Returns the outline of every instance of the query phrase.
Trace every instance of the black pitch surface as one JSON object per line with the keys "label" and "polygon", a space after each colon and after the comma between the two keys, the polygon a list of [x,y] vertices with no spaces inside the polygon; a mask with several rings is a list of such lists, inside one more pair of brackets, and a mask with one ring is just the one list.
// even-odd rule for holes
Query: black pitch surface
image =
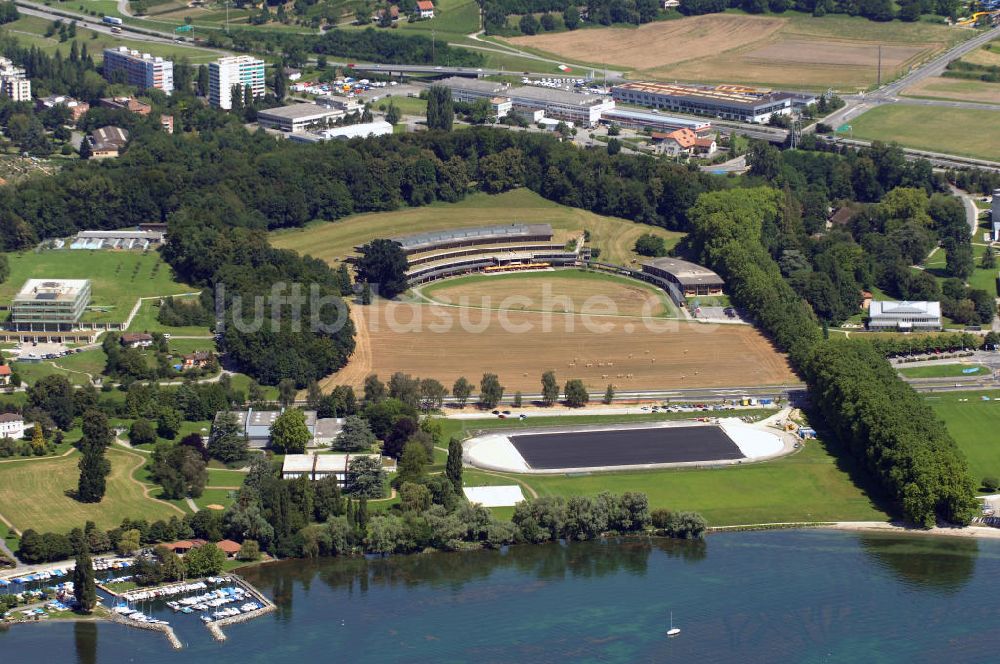
{"label": "black pitch surface", "polygon": [[740,459],[745,457],[735,443],[718,426],[683,426],[675,427],[516,435],[509,438],[531,468],[541,469],[596,467]]}

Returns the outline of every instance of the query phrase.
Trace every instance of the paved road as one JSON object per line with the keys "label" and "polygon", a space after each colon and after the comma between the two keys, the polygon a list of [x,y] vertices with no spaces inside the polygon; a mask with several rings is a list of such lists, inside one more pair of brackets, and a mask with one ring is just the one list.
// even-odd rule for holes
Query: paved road
{"label": "paved road", "polygon": [[1000,25],[960,44],[896,80],[885,85],[876,92],[881,96],[894,96],[907,87],[915,84],[929,77],[938,76],[945,70],[948,63],[963,56],[1000,37]]}
{"label": "paved road", "polygon": [[977,237],[979,222],[979,216],[980,212],[974,201],[973,197],[966,192],[957,188],[952,185],[949,185],[952,194],[960,199],[964,205],[973,243],[977,241]]}

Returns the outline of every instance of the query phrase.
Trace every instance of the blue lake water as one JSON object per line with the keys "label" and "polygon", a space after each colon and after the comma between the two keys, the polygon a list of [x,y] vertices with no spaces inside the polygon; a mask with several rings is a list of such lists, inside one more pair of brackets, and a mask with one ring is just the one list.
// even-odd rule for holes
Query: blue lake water
{"label": "blue lake water", "polygon": [[[215,643],[197,618],[154,609],[173,623],[186,648],[174,652],[161,635],[103,623],[56,623],[16,626],[0,632],[0,662],[157,663],[416,662],[767,662],[985,662],[1000,659],[1000,542],[953,538],[875,535],[809,530],[718,534],[701,543],[636,540],[512,547],[506,551],[396,557],[376,561],[331,559],[279,563],[248,570],[244,576],[275,601],[280,610],[260,619],[227,628],[228,641]],[[682,634],[670,640],[665,636],[671,610]]]}

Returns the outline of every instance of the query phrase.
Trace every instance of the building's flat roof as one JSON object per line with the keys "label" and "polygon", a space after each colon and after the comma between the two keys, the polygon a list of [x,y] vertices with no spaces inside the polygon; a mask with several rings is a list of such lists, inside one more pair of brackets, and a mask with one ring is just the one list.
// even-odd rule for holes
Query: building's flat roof
{"label": "building's flat roof", "polygon": [[15,301],[63,301],[74,300],[80,292],[89,286],[89,280],[83,279],[29,279],[15,297]]}
{"label": "building's flat roof", "polygon": [[315,424],[315,431],[316,437],[323,438],[331,438],[339,434],[343,428],[344,418],[317,418]]}
{"label": "building's flat roof", "polygon": [[439,85],[451,88],[456,88],[485,93],[489,93],[493,94],[502,92],[509,89],[509,85],[502,83],[482,79],[452,76],[438,81],[435,85]]}
{"label": "building's flat roof", "polygon": [[432,247],[443,242],[471,239],[489,240],[493,239],[502,240],[507,238],[530,237],[540,235],[553,236],[551,224],[511,224],[461,228],[435,231],[395,237],[391,239],[401,245],[404,251],[414,252],[423,248]]}
{"label": "building's flat roof", "polygon": [[526,86],[511,89],[506,94],[516,101],[523,100],[564,104],[588,107],[612,101],[609,97],[598,95],[588,95],[564,90]]}
{"label": "building's flat roof", "polygon": [[645,111],[641,111],[624,108],[619,106],[604,113],[610,118],[620,118],[638,121],[654,122],[658,122],[679,127],[711,128],[711,123],[707,120],[684,118]]}
{"label": "building's flat roof", "polygon": [[792,93],[773,91],[769,89],[734,85],[703,86],[646,82],[630,82],[614,86],[613,90],[628,90],[688,99],[703,102],[712,102],[733,106],[751,108],[793,98]]}
{"label": "building's flat roof", "polygon": [[341,109],[309,103],[301,103],[280,107],[258,111],[258,117],[292,120],[314,117],[322,117],[332,115],[338,115],[344,113]]}
{"label": "building's flat roof", "polygon": [[100,239],[105,240],[112,239],[142,239],[160,241],[164,238],[165,233],[161,231],[137,230],[112,230],[108,231],[100,230],[91,230],[87,231],[79,231],[76,237],[79,239]]}
{"label": "building's flat roof", "polygon": [[643,261],[642,265],[656,268],[671,273],[683,285],[716,284],[722,285],[724,282],[718,274],[707,268],[691,262],[671,257],[664,257]]}
{"label": "building's flat roof", "polygon": [[940,302],[934,301],[893,301],[873,300],[870,304],[869,317],[909,315],[918,315],[939,318],[941,314]]}
{"label": "building's flat roof", "polygon": [[381,454],[353,453],[335,453],[331,454],[293,454],[285,455],[282,468],[283,473],[291,472],[310,473],[314,471],[321,473],[339,472],[343,473],[347,471],[351,460],[358,458],[368,458],[381,459]]}

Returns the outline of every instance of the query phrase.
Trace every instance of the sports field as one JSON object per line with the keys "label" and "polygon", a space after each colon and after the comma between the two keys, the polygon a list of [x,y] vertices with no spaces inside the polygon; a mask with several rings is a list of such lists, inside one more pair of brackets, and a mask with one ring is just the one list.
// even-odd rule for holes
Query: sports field
{"label": "sports field", "polygon": [[42,460],[21,460],[0,464],[0,513],[21,531],[31,527],[40,532],[50,531],[66,532],[75,527],[82,527],[89,520],[94,521],[100,529],[116,527],[125,517],[142,518],[153,521],[183,514],[170,505],[147,497],[144,493],[144,486],[131,477],[133,470],[146,462],[136,454],[112,448],[107,451],[107,458],[111,461],[112,471],[107,480],[107,492],[103,502],[95,504],[81,504],[65,493],[75,489],[79,477],[78,465],[80,454],[74,450],[67,456]]}
{"label": "sports field", "polygon": [[[945,423],[948,430],[968,459],[971,473],[974,479],[978,481],[985,476],[1000,477],[1000,440],[997,436],[997,432],[1000,427],[1000,391],[951,392],[929,395],[925,397],[936,413]],[[988,397],[989,401],[984,401],[982,397]]]}
{"label": "sports field", "polygon": [[899,373],[906,377],[919,378],[955,377],[985,375],[990,372],[988,368],[982,365],[976,364],[954,363],[956,364],[942,364],[923,366],[903,367],[899,369]]}
{"label": "sports field", "polygon": [[466,307],[380,300],[370,306],[352,306],[352,315],[357,331],[355,352],[347,366],[323,381],[326,388],[343,383],[359,388],[368,374],[377,373],[385,379],[396,371],[437,379],[448,387],[461,375],[477,384],[483,372],[496,373],[510,395],[516,390],[537,393],[540,373],[554,369],[561,379],[581,378],[596,401],[610,382],[619,391],[627,390],[768,385],[797,382],[786,361],[759,332],[747,325],[708,325],[671,319],[647,319],[631,317],[486,310]]}
{"label": "sports field", "polygon": [[557,232],[556,240],[568,239],[571,234],[587,229],[591,235],[591,246],[601,249],[601,260],[625,265],[638,258],[633,249],[636,239],[646,232],[665,238],[669,247],[675,245],[682,234],[618,218],[599,215],[580,209],[563,206],[545,199],[530,190],[522,188],[497,195],[475,194],[458,203],[440,203],[388,212],[355,215],[333,222],[317,222],[302,229],[275,231],[270,238],[275,247],[290,249],[334,263],[353,253],[353,248],[372,239],[451,228],[482,226],[501,223],[550,223]]}
{"label": "sports field", "polygon": [[883,81],[974,33],[927,23],[880,23],[857,17],[827,15],[821,18],[788,11],[780,16],[755,16],[738,13],[712,14],[646,24],[637,28],[606,28],[511,38],[514,45],[598,65],[616,66],[628,69],[629,78],[666,80],[743,83],[804,88],[849,90],[869,87],[877,80],[878,48],[881,44]]}
{"label": "sports field", "polygon": [[581,270],[562,270],[494,275],[473,275],[436,282],[420,287],[420,294],[434,302],[479,308],[512,311],[578,312],[598,310],[619,315],[655,317],[677,313],[665,292],[645,283],[615,275]]}
{"label": "sports field", "polygon": [[[852,520],[884,520],[888,518],[852,480],[852,470],[847,454],[839,461],[820,441],[809,441],[798,452],[773,461],[708,469],[682,469],[605,473],[581,475],[535,475],[487,472],[467,468],[462,475],[466,486],[521,484],[526,495],[594,495],[603,491],[615,492],[640,491],[647,494],[652,509],[692,510],[701,513],[711,525]],[[501,425],[497,420],[444,420],[444,436],[458,435],[481,427],[495,429]],[[576,417],[532,418],[532,425],[565,425]],[[612,419],[587,417],[588,424]]]}
{"label": "sports field", "polygon": [[92,303],[84,315],[85,321],[121,321],[125,319],[139,297],[192,292],[192,287],[174,282],[171,269],[156,252],[95,251],[62,249],[8,254],[11,274],[0,286],[0,301],[10,301],[29,278],[70,279],[91,279]]}
{"label": "sports field", "polygon": [[871,140],[894,141],[911,148],[962,155],[995,161],[1000,153],[1000,124],[995,111],[949,108],[944,113],[940,108],[908,105],[882,105],[866,112],[851,121],[854,138]]}

